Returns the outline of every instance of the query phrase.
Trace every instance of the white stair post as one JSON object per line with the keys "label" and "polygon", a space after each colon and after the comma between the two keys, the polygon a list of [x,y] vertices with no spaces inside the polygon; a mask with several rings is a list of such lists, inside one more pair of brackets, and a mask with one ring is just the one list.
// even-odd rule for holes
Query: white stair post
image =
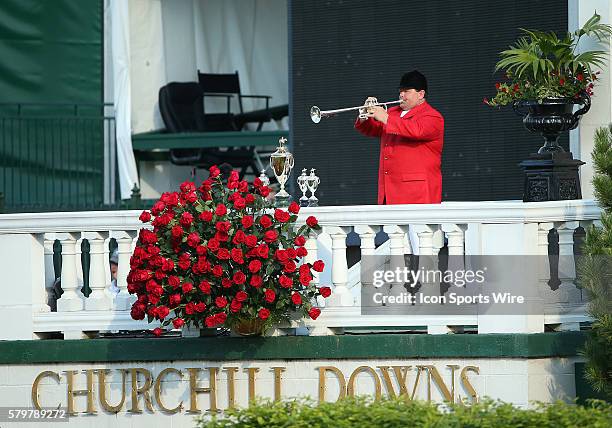
{"label": "white stair post", "polygon": [[60,241],[62,248],[61,286],[63,293],[57,303],[57,312],[70,312],[83,310],[83,302],[82,298],[77,291],[78,287],[77,274],[77,269],[76,244],[79,234],[77,233],[58,233],[56,236]]}
{"label": "white stair post", "polygon": [[324,231],[330,234],[332,241],[332,282],[334,286],[333,292],[328,301],[330,306],[350,307],[354,305],[354,299],[351,292],[347,287],[348,279],[348,268],[346,254],[346,237],[350,230],[350,227],[332,226],[326,226]]}
{"label": "white stair post", "polygon": [[110,283],[107,284],[107,278],[106,271],[108,269],[108,247],[104,245],[108,236],[108,232],[83,232],[83,238],[88,240],[90,247],[90,258],[89,285],[91,292],[85,302],[85,308],[89,311],[109,311],[112,307],[112,299],[106,289],[110,287]]}
{"label": "white stair post", "polygon": [[113,233],[113,237],[116,239],[118,246],[118,259],[117,282],[117,287],[119,288],[119,292],[115,297],[114,303],[116,310],[129,310],[136,299],[136,296],[129,294],[127,288],[127,278],[130,268],[130,260],[132,253],[132,243],[136,235],[136,231],[121,231]]}

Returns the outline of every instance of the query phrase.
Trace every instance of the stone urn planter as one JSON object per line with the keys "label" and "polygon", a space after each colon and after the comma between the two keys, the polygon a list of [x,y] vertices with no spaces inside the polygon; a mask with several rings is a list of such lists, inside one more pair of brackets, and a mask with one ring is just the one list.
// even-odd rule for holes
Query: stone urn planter
{"label": "stone urn planter", "polygon": [[[513,105],[514,111],[522,117],[525,128],[530,131],[541,135],[544,139],[544,145],[527,159],[519,164],[525,172],[524,184],[523,201],[530,202],[577,199],[582,198],[578,169],[584,162],[574,159],[571,152],[567,152],[557,143],[561,133],[574,129],[578,126],[581,116],[589,111],[591,104],[590,96],[583,92],[579,98],[573,99],[562,98],[544,99],[541,103],[537,101],[516,101]],[[581,106],[574,112],[576,105]]]}

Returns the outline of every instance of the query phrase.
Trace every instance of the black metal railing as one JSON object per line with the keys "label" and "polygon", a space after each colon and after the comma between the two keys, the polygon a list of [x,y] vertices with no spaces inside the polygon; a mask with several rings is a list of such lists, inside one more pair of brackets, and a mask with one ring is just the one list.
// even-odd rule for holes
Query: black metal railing
{"label": "black metal railing", "polygon": [[117,205],[115,133],[115,120],[112,104],[35,103],[0,103],[0,191],[3,197],[3,212],[63,211],[100,209],[108,209]]}

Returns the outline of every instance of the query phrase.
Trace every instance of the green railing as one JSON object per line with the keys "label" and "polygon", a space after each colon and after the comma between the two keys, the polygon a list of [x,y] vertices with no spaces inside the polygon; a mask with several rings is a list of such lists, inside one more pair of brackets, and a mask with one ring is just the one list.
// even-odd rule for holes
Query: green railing
{"label": "green railing", "polygon": [[115,120],[111,104],[44,104],[20,103],[0,104],[0,191],[2,195],[4,212],[62,211],[104,209],[116,207],[116,184]]}

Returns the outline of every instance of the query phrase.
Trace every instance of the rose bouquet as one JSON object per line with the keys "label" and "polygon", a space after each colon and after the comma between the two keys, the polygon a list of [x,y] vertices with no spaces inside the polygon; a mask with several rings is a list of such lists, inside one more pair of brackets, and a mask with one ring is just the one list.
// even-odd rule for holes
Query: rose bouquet
{"label": "rose bouquet", "polygon": [[[297,231],[295,224],[300,207],[294,202],[286,210],[274,209],[266,198],[271,190],[256,178],[252,184],[240,179],[236,171],[232,171],[226,183],[222,181],[219,169],[213,165],[207,178],[198,189],[193,182],[184,182],[180,187],[180,192],[164,193],[151,209],[142,213],[140,220],[153,226],[152,230],[143,227],[130,262],[130,271],[127,279],[129,292],[138,296],[130,311],[133,319],[161,320],[163,326],[181,328],[184,324],[211,328],[220,327],[235,328],[245,323],[257,324],[264,328],[289,317],[292,312],[299,312],[316,320],[321,311],[315,304],[317,296],[327,297],[332,293],[329,287],[318,287],[312,283],[313,271],[322,272],[325,264],[320,260],[311,263],[304,263],[306,237],[311,231],[321,229],[313,215]],[[160,335],[164,329],[156,328],[153,333]]]}

